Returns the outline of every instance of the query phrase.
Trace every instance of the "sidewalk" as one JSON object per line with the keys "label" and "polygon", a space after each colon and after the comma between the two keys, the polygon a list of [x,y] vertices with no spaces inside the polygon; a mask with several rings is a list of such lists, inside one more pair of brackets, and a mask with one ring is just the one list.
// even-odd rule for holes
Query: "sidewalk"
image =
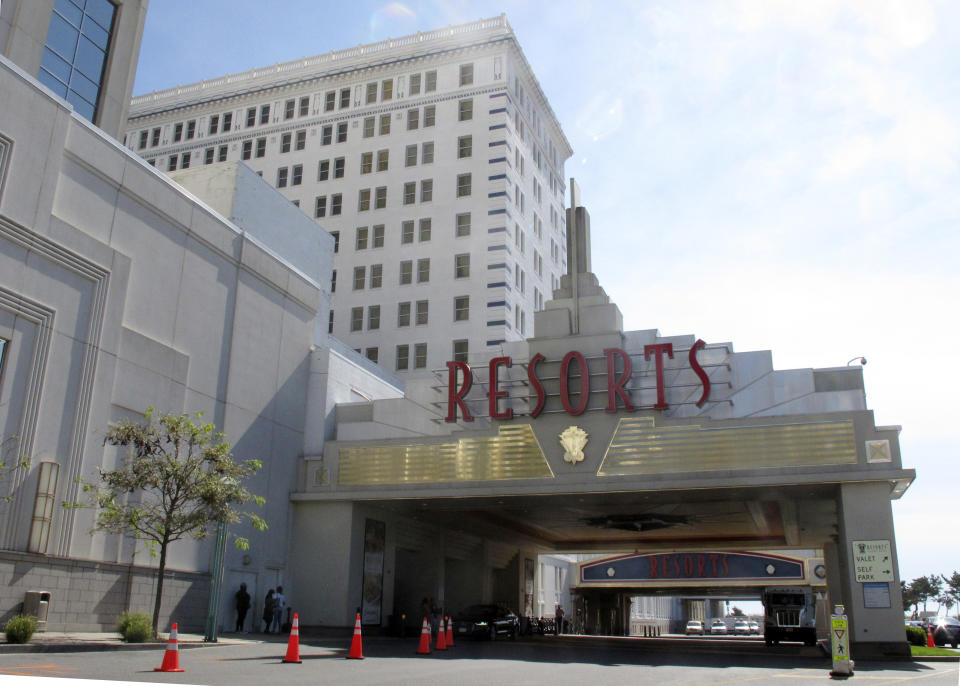
{"label": "sidewalk", "polygon": [[[117,632],[39,632],[34,634],[30,642],[26,644],[8,644],[0,631],[0,655],[14,653],[71,652],[125,650],[164,650],[169,634],[161,631],[159,641],[146,643],[124,643]],[[178,644],[181,649],[250,644],[287,640],[286,635],[274,634],[242,634],[230,633],[219,635],[216,643],[205,642],[202,634],[178,632]]]}

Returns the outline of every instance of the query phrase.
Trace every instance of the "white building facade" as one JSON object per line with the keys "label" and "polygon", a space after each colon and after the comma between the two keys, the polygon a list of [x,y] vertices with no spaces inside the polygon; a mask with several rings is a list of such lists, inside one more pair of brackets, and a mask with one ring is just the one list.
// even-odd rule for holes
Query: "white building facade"
{"label": "white building facade", "polygon": [[534,312],[544,307],[565,268],[564,163],[572,151],[504,15],[496,18],[339,51],[136,97],[132,101],[124,144],[160,169],[170,171],[223,161],[243,161],[336,237],[329,331],[362,354],[401,376],[443,367],[447,360],[487,354],[502,344],[532,335]]}

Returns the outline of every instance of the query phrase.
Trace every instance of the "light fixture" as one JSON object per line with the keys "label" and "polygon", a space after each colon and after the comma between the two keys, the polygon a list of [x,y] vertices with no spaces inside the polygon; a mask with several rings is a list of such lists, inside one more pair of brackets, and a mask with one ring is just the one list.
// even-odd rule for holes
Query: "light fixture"
{"label": "light fixture", "polygon": [[867,359],[862,356],[858,356],[853,358],[846,363],[846,366],[852,366],[852,363],[857,362],[862,366],[867,365]]}

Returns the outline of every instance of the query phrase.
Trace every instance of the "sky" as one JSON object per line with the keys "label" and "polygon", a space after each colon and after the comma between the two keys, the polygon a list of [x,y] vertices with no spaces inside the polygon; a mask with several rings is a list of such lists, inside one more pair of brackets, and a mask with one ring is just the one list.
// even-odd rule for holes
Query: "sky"
{"label": "sky", "polygon": [[960,477],[952,400],[960,388],[960,372],[949,356],[960,337],[958,318],[960,230],[960,3],[923,0],[853,2],[809,0],[571,2],[564,0],[349,2],[278,0],[268,5],[259,0],[151,0],[134,90],[137,94],[505,13],[574,151],[565,174],[576,179],[591,218],[593,272],[623,314],[625,330],[657,329],[664,335],[693,334],[710,343],[731,342],[736,351],[771,350],[777,369],[841,366],[863,355],[867,400],[878,425],[900,425],[903,466],[917,469],[917,480],[893,507],[902,579],[960,570],[960,536],[955,507]]}

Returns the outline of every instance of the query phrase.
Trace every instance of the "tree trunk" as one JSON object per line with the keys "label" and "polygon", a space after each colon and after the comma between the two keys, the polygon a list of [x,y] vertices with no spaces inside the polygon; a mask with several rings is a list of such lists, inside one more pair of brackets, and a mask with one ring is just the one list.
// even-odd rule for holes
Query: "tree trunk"
{"label": "tree trunk", "polygon": [[165,536],[160,545],[160,555],[157,576],[155,602],[153,614],[153,633],[155,638],[158,634],[159,622],[159,618],[161,606],[166,560],[167,549],[169,541]]}

